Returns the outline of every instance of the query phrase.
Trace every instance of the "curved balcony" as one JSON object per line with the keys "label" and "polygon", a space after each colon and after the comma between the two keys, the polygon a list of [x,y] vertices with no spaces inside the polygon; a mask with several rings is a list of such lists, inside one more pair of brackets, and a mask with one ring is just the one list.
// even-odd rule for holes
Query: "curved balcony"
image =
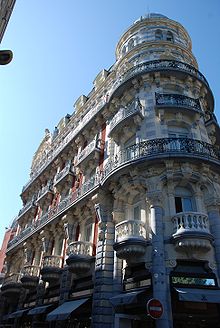
{"label": "curved balcony", "polygon": [[62,271],[62,263],[63,259],[61,256],[53,255],[48,255],[43,257],[43,264],[42,268],[40,272],[42,276],[42,280],[46,282],[52,283],[56,282],[60,279],[60,275]]}
{"label": "curved balcony", "polygon": [[20,281],[21,279],[22,286],[27,289],[29,289],[36,288],[38,284],[39,280],[40,268],[39,266],[29,265],[25,265],[22,271],[22,275]]}
{"label": "curved balcony", "polygon": [[15,273],[11,274],[6,274],[4,281],[1,288],[1,295],[6,297],[9,303],[12,303],[17,302],[18,298],[19,298],[22,285],[20,281],[20,277],[21,277],[20,273]]}
{"label": "curved balcony", "polygon": [[23,232],[12,239],[8,244],[7,252],[15,247],[26,239],[32,234],[38,231],[48,223],[55,219],[63,212],[68,209],[90,193],[95,191],[99,186],[104,184],[109,177],[116,171],[127,165],[131,165],[138,162],[158,159],[173,158],[188,157],[192,160],[203,160],[212,162],[216,165],[220,166],[220,152],[218,148],[208,143],[198,140],[187,138],[159,138],[141,142],[129,147],[124,150],[117,153],[114,158],[110,158],[105,166],[103,171],[94,175],[88,180],[83,183],[81,187],[74,191],[64,198],[61,201],[56,208],[47,212],[37,221],[25,230],[25,235]]}
{"label": "curved balcony", "polygon": [[128,260],[132,258],[134,259],[144,255],[146,250],[147,242],[147,234],[144,222],[137,220],[127,220],[117,224],[115,227],[116,238],[115,239],[114,249],[116,252],[117,257],[123,259]]}
{"label": "curved balcony", "polygon": [[22,216],[27,214],[28,213],[34,214],[34,213],[36,209],[35,196],[35,198],[25,204],[21,210],[20,210],[18,214],[17,219],[20,219]]}
{"label": "curved balcony", "polygon": [[65,260],[68,266],[69,271],[75,273],[84,273],[88,272],[91,268],[92,263],[94,262],[93,251],[93,244],[89,242],[77,241],[75,241],[70,243],[68,249],[68,253],[69,257]]}
{"label": "curved balcony", "polygon": [[110,124],[109,131],[109,137],[113,137],[116,135],[121,133],[123,127],[126,125],[130,126],[134,126],[138,125],[143,118],[142,110],[141,105],[135,102],[137,101],[133,101],[129,106],[124,108],[120,108],[113,118]]}
{"label": "curved balcony", "polygon": [[91,159],[94,164],[94,162],[97,163],[99,159],[100,153],[100,140],[94,140],[88,144],[80,153],[78,156],[77,160],[76,165],[85,166]]}
{"label": "curved balcony", "polygon": [[174,226],[174,232],[172,236],[176,249],[180,251],[187,251],[192,252],[197,250],[207,252],[211,249],[211,243],[213,239],[209,229],[209,222],[208,217],[206,214],[194,212],[183,212],[175,215],[172,219]]}
{"label": "curved balcony", "polygon": [[163,94],[155,93],[156,107],[159,108],[177,108],[178,106],[178,109],[182,108],[188,110],[192,110],[201,114],[203,113],[200,104],[199,99],[195,99],[184,95],[176,94]]}
{"label": "curved balcony", "polygon": [[53,197],[54,193],[53,189],[52,182],[49,182],[48,184],[43,187],[42,188],[39,192],[37,196],[36,202],[38,203],[36,204],[42,205],[44,203],[48,203],[48,205],[51,201]]}
{"label": "curved balcony", "polygon": [[67,164],[60,172],[56,174],[54,181],[54,186],[56,186],[58,188],[62,187],[63,189],[64,184],[71,186],[72,184],[74,175],[75,175],[72,167],[72,163],[71,162]]}

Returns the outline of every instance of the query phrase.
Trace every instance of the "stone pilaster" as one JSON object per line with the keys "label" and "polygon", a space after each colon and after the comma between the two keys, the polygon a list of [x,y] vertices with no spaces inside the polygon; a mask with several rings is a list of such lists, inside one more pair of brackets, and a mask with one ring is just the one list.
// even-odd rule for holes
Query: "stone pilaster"
{"label": "stone pilaster", "polygon": [[113,281],[114,259],[114,252],[113,248],[115,231],[114,223],[112,221],[112,217],[110,209],[105,206],[98,204],[96,206],[96,210],[99,221],[99,239],[97,243],[96,266],[95,264],[94,283],[93,306],[92,328],[108,328],[112,327],[113,317],[113,310],[111,305],[109,301],[113,294]]}
{"label": "stone pilaster", "polygon": [[161,318],[156,320],[156,328],[172,328],[171,305],[171,301],[169,279],[169,272],[166,271],[165,258],[164,240],[163,217],[163,209],[161,205],[162,193],[150,193],[148,196],[148,201],[150,204],[150,223],[152,234],[152,269],[151,267],[153,290],[153,297],[160,300],[163,305],[164,310],[163,314]]}

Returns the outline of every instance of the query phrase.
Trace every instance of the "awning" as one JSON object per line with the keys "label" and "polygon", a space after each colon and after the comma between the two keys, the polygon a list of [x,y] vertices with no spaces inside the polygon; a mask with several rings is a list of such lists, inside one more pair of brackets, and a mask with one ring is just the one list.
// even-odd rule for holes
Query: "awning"
{"label": "awning", "polygon": [[[131,305],[139,304],[141,296],[146,295],[147,290],[138,290],[140,291],[136,291],[125,293],[123,293],[113,297],[109,300],[111,304],[115,307],[126,305],[128,305],[133,304]],[[145,299],[147,299],[146,297]],[[150,299],[150,296],[149,297]]]}
{"label": "awning", "polygon": [[49,321],[62,320],[66,320],[71,314],[73,312],[88,301],[90,299],[88,298],[84,298],[86,299],[82,299],[66,302],[61,305],[47,315],[46,320]]}
{"label": "awning", "polygon": [[27,309],[25,309],[14,312],[8,315],[8,318],[16,318],[21,317],[25,314],[27,314],[27,312],[31,309],[29,308]]}
{"label": "awning", "polygon": [[51,305],[46,305],[37,307],[32,309],[28,312],[28,315],[34,315],[46,313],[47,311],[53,307],[54,307],[54,304],[49,304]]}
{"label": "awning", "polygon": [[183,288],[182,288],[175,288],[176,292],[177,290],[178,296],[180,301],[196,302],[213,303],[220,303],[220,290],[204,289]]}

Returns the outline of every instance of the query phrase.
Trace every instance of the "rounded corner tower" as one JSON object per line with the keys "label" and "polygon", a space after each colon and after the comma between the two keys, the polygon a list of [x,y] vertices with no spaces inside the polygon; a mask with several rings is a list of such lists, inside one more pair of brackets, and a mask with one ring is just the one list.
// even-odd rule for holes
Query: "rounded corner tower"
{"label": "rounded corner tower", "polygon": [[[48,130],[34,157],[30,181],[23,187],[22,196],[24,204],[16,219],[16,234],[8,244],[7,255],[7,272],[1,290],[0,321],[6,325],[14,322],[13,327],[21,327],[27,323],[33,327],[49,327],[49,321],[54,327],[59,320],[59,327],[128,328],[176,328],[219,327],[220,317],[220,162],[220,129],[214,114],[214,99],[207,80],[199,70],[196,60],[192,53],[191,39],[182,25],[160,14],[153,13],[137,19],[121,37],[116,47],[116,61],[109,71],[103,70],[95,77],[93,90],[87,96],[81,95],[75,103],[76,113],[61,121],[52,136]],[[146,306],[152,298],[156,300],[148,315]]]}

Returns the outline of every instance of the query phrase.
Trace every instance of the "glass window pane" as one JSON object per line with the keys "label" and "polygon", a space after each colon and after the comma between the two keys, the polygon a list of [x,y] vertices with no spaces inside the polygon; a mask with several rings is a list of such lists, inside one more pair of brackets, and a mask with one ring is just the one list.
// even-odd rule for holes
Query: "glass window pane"
{"label": "glass window pane", "polygon": [[183,198],[183,210],[186,211],[193,211],[192,200],[191,198]]}
{"label": "glass window pane", "polygon": [[134,219],[136,220],[140,220],[140,207],[139,206],[135,206],[134,209]]}

